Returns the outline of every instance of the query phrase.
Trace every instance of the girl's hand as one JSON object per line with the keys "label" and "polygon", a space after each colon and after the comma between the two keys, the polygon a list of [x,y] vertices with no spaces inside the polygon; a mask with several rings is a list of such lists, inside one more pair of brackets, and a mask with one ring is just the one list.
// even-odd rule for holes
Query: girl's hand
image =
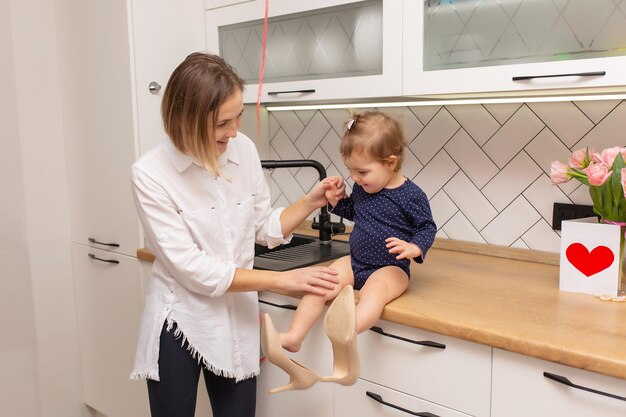
{"label": "girl's hand", "polygon": [[389,250],[389,254],[397,254],[396,258],[397,260],[404,259],[410,259],[418,257],[422,255],[421,249],[417,245],[402,240],[394,237],[390,237],[385,240],[387,242],[386,246]]}
{"label": "girl's hand", "polygon": [[340,199],[346,198],[345,189],[345,184],[343,178],[339,176],[334,176],[325,178],[322,183],[326,183],[325,196],[329,204],[334,207]]}
{"label": "girl's hand", "polygon": [[338,273],[336,270],[326,267],[307,267],[286,271],[281,273],[281,278],[279,281],[279,288],[287,291],[306,292],[322,296],[326,295],[327,291],[332,291],[339,282]]}

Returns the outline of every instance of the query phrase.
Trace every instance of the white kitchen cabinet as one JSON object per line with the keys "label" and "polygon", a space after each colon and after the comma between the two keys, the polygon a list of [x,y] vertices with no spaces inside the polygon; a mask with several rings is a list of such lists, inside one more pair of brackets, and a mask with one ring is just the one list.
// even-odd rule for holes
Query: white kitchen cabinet
{"label": "white kitchen cabinet", "polygon": [[[626,413],[626,381],[587,371],[513,353],[494,348],[493,368],[492,417],[512,417],[523,416],[550,417],[557,416],[580,417],[598,416],[607,417],[623,417]],[[564,378],[581,388],[571,387],[544,376],[545,372],[559,379]],[[601,394],[602,393],[620,397],[616,398]]]}
{"label": "white kitchen cabinet", "polygon": [[[133,201],[130,178],[131,166],[141,154],[164,139],[160,114],[161,97],[170,73],[189,53],[204,49],[204,0],[186,0],[182,2],[140,0],[87,2],[76,0],[69,0],[71,4],[72,15],[62,33],[67,37],[62,43],[64,86],[64,110],[70,214],[77,307],[85,402],[106,417],[147,415],[148,401],[144,382],[129,383],[137,335],[137,326],[143,306],[140,268],[136,256],[137,249],[143,246],[143,235]],[[119,260],[119,264],[110,264],[87,257],[88,249],[98,254],[98,258]],[[153,81],[163,87],[153,95],[148,86]]]}
{"label": "white kitchen cabinet", "polygon": [[[360,378],[355,385],[348,387],[335,385],[334,417],[350,417],[354,416],[365,417],[378,417],[414,415],[425,417],[469,417],[469,415],[447,408],[365,380]],[[451,397],[457,393],[449,393]]]}
{"label": "white kitchen cabinet", "polygon": [[[622,13],[613,2],[540,2],[535,0],[515,1],[469,1],[438,4],[433,25],[438,32],[437,47],[425,43],[424,18],[427,1],[403,0],[403,95],[417,95],[507,92],[577,88],[622,87],[626,84],[626,56],[611,56],[624,47],[625,31]],[[594,50],[599,42],[613,50],[605,53],[605,57],[578,59],[570,58],[593,55],[593,52],[555,54],[556,43],[561,43],[566,51],[573,50],[586,42]],[[425,53],[440,55],[446,63],[438,68],[455,67],[459,68],[425,70]],[[605,76],[564,76],[513,81],[513,77],[526,76],[539,76],[601,72],[606,71]],[[505,53],[519,47],[528,49],[528,56],[521,60]],[[489,62],[489,54],[496,53],[499,47],[503,52],[499,60]],[[541,13],[534,11],[538,7],[545,7]],[[618,43],[608,40],[611,35]],[[514,63],[520,61],[535,61],[523,63]]]}
{"label": "white kitchen cabinet", "polygon": [[107,417],[140,417],[149,415],[146,387],[145,382],[130,381],[129,376],[132,369],[141,311],[143,307],[142,287],[140,277],[140,262],[134,258],[73,243],[72,252],[79,334],[84,402]]}
{"label": "white kitchen cabinet", "polygon": [[[270,2],[268,14],[270,21],[267,37],[267,54],[261,101],[265,103],[292,101],[341,99],[347,100],[369,97],[382,97],[397,96],[401,94],[401,62],[402,56],[401,41],[402,2],[369,0],[360,2],[341,0],[318,0],[303,2],[277,0]],[[208,51],[220,54],[248,80],[244,100],[247,104],[257,102],[258,78],[261,63],[262,21],[264,14],[264,0],[254,0],[206,11],[206,46]],[[220,44],[220,27],[223,33],[222,48]]]}
{"label": "white kitchen cabinet", "polygon": [[[289,383],[289,377],[283,370],[265,360],[261,364],[261,373],[258,379],[257,396],[257,417],[287,416],[310,417],[333,417],[333,383],[319,383],[306,390],[300,391],[296,390],[273,394],[269,394],[269,390]],[[286,354],[291,358],[322,376],[332,374],[332,348],[323,328],[323,315],[306,337],[299,352]],[[293,318],[293,310],[300,300],[268,292],[259,293],[261,315],[268,312],[279,333],[287,330]]]}
{"label": "white kitchen cabinet", "polygon": [[381,320],[375,327],[359,335],[358,339],[361,362],[361,373],[360,378],[371,382],[453,410],[475,416],[490,416],[491,364],[491,347],[474,343]]}

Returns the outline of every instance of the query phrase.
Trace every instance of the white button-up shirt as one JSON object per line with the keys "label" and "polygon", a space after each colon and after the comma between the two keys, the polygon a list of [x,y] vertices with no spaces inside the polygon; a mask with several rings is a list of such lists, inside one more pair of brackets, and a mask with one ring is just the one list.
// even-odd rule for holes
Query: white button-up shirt
{"label": "white button-up shirt", "polygon": [[131,378],[145,378],[159,380],[158,365],[160,333],[165,322],[177,324],[176,334],[188,341],[192,354],[214,373],[241,381],[259,374],[259,314],[257,292],[227,292],[237,268],[252,269],[255,242],[273,247],[289,241],[283,238],[279,219],[282,209],[271,209],[269,191],[255,146],[249,138],[240,133],[231,141],[219,160],[223,175],[217,178],[191,158],[179,152],[169,141],[150,151],[132,166],[132,182],[137,209],[146,236],[147,246],[156,256],[145,294],[145,305],[140,327],[135,363]]}

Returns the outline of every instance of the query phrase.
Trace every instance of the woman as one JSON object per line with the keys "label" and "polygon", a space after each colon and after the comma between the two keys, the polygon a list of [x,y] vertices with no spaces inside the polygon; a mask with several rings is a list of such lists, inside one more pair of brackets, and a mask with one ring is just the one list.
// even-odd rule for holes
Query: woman
{"label": "woman", "polygon": [[202,53],[190,54],[175,70],[165,89],[161,109],[165,130],[171,140],[150,151],[132,166],[132,181],[136,204],[149,248],[157,255],[147,287],[134,369],[130,378],[147,378],[152,417],[194,416],[199,371],[203,372],[214,416],[249,417],[255,415],[256,377],[259,372],[259,311],[256,291],[270,289],[301,291],[321,295],[333,290],[338,280],[336,271],[321,267],[282,272],[252,271],[255,241],[272,247],[288,242],[292,231],[316,209],[326,204],[326,185],[317,184],[312,191],[288,208],[271,209],[269,192],[254,143],[239,132],[243,110],[243,81],[220,57]]}

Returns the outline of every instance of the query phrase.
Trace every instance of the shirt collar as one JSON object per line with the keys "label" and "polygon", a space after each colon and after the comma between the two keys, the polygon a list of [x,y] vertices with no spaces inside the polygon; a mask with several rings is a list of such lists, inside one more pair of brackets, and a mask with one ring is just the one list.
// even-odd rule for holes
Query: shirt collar
{"label": "shirt collar", "polygon": [[[201,167],[202,165],[194,158],[188,155],[181,153],[170,141],[166,141],[166,147],[167,153],[174,166],[177,170],[180,173],[187,169],[190,165],[195,164]],[[218,165],[221,167],[225,166],[229,161],[238,165],[240,160],[238,149],[231,142],[227,148],[227,149],[218,159]]]}

